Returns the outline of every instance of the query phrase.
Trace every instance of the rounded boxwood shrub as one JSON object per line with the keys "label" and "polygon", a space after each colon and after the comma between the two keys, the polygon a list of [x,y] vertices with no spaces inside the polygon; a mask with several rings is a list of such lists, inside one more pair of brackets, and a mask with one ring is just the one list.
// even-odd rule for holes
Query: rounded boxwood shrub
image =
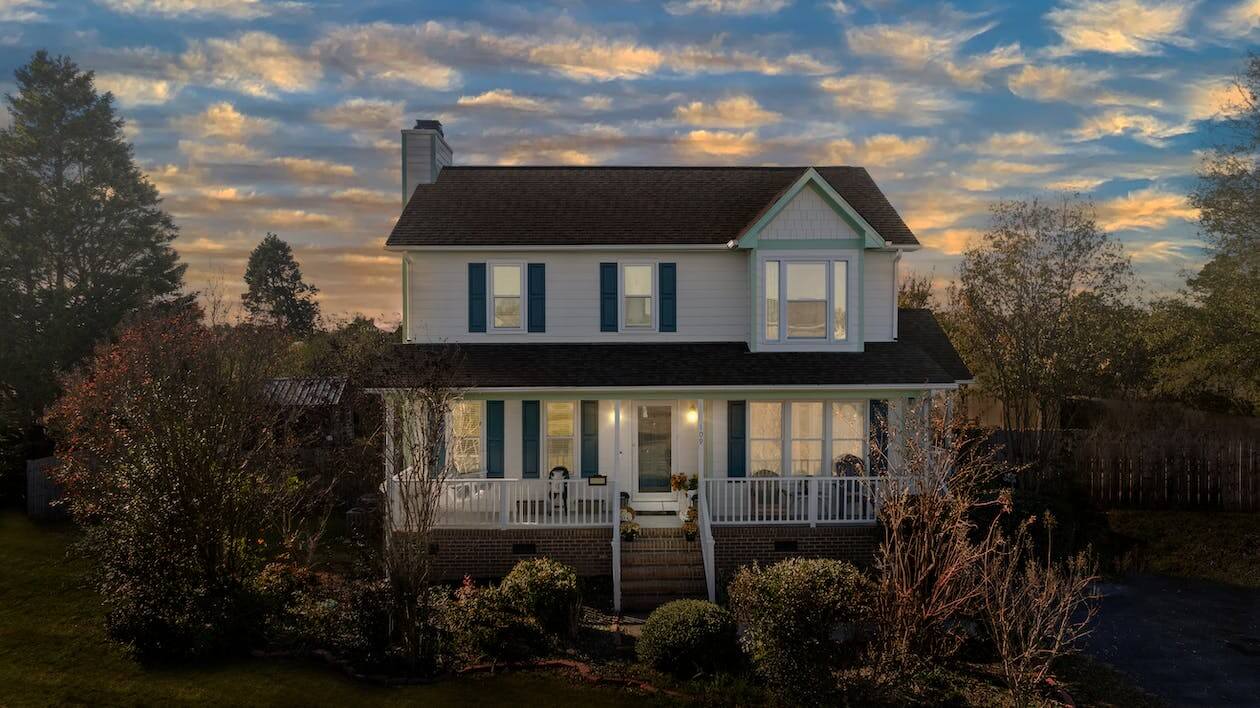
{"label": "rounded boxwood shrub", "polygon": [[680,675],[689,675],[698,672],[712,672],[723,669],[730,670],[737,657],[736,630],[734,619],[727,610],[715,604],[700,600],[676,600],[661,606],[651,613],[644,625],[636,649],[640,661],[662,671]]}
{"label": "rounded boxwood shrub", "polygon": [[546,558],[519,561],[503,580],[499,588],[506,602],[523,614],[533,617],[549,633],[570,635],[576,632],[581,604],[577,575],[568,565]]}
{"label": "rounded boxwood shrub", "polygon": [[825,559],[789,559],[764,568],[755,564],[740,570],[727,588],[736,620],[745,628],[741,640],[757,674],[781,697],[793,703],[812,704],[824,701],[833,688],[832,671],[840,649],[833,637],[841,626],[856,624],[864,618],[869,600],[869,581],[850,563]]}

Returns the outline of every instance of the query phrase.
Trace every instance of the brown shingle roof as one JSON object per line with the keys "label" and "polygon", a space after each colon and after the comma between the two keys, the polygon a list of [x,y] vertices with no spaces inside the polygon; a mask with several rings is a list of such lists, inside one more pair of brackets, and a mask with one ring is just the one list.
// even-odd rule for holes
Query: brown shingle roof
{"label": "brown shingle roof", "polygon": [[368,387],[404,387],[415,384],[415,372],[425,370],[425,360],[455,350],[461,366],[452,375],[451,385],[486,388],[507,387],[558,387],[767,386],[828,386],[952,384],[970,377],[929,310],[901,310],[899,341],[867,343],[863,352],[750,352],[745,342],[653,343],[395,344],[367,376]]}
{"label": "brown shingle roof", "polygon": [[[747,226],[804,172],[805,167],[490,167],[456,166],[444,168],[433,185],[419,185],[388,238],[388,246],[435,245],[610,245],[633,244],[720,244],[739,237]],[[891,244],[913,245],[919,242],[863,167],[816,167],[826,181]]]}

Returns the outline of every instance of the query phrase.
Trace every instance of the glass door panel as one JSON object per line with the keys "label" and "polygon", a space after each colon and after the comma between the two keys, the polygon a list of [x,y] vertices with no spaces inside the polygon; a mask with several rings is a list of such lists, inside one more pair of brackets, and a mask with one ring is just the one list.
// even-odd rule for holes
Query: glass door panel
{"label": "glass door panel", "polygon": [[638,493],[666,493],[670,491],[670,476],[672,469],[672,405],[638,405],[637,409],[638,425]]}

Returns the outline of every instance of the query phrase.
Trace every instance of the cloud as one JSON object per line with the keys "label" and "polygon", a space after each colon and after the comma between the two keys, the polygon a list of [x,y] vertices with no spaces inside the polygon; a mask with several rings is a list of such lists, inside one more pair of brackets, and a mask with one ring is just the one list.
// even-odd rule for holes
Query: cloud
{"label": "cloud", "polygon": [[1059,180],[1046,183],[1045,187],[1050,190],[1057,191],[1086,193],[1091,192],[1109,180],[1108,179],[1087,177],[1070,177]]}
{"label": "cloud", "polygon": [[241,113],[229,102],[224,101],[210,105],[203,113],[175,118],[171,120],[172,127],[199,137],[216,137],[234,141],[242,141],[254,136],[268,134],[274,130],[276,122],[271,120],[249,116]]}
{"label": "cloud", "polygon": [[970,228],[948,228],[946,229],[934,230],[919,234],[919,238],[925,247],[935,249],[947,255],[960,255],[976,241],[983,237],[983,232],[978,229]]}
{"label": "cloud", "polygon": [[1169,263],[1190,260],[1196,257],[1196,250],[1202,248],[1202,244],[1194,241],[1184,240],[1158,240],[1153,242],[1138,244],[1126,244],[1126,251],[1133,261],[1148,263]]}
{"label": "cloud", "polygon": [[1247,104],[1247,95],[1233,78],[1218,78],[1187,87],[1183,101],[1186,120],[1208,120],[1231,114]]}
{"label": "cloud", "polygon": [[1198,219],[1198,210],[1190,206],[1185,195],[1163,191],[1155,187],[1149,187],[1144,189],[1132,191],[1123,196],[1101,202],[1097,205],[1098,225],[1107,230],[1114,231],[1134,229],[1157,229],[1163,227],[1173,220],[1181,220],[1192,221]]}
{"label": "cloud", "polygon": [[791,0],[673,0],[665,4],[665,8],[668,13],[676,15],[686,15],[698,12],[713,14],[748,15],[765,15],[777,13],[785,7],[791,4]]}
{"label": "cloud", "polygon": [[822,75],[836,72],[839,68],[804,52],[798,52],[779,57],[769,57],[749,50],[729,50],[724,47],[720,37],[707,45],[690,45],[668,48],[663,55],[666,66],[679,73],[689,74],[755,73],[768,76],[776,76],[789,74],[812,75]]}
{"label": "cloud", "polygon": [[691,131],[677,141],[677,147],[680,152],[694,156],[709,156],[725,158],[745,157],[760,151],[756,132],[750,131],[740,133],[720,130],[713,131],[701,129]]}
{"label": "cloud", "polygon": [[355,187],[332,192],[329,196],[331,200],[359,206],[396,206],[400,200],[397,192],[383,192]]}
{"label": "cloud", "polygon": [[498,108],[526,112],[552,112],[552,107],[543,101],[532,97],[518,95],[509,89],[493,89],[474,96],[460,96],[455,103],[460,106]]}
{"label": "cloud", "polygon": [[115,12],[138,15],[152,15],[174,18],[186,16],[203,18],[204,17],[219,16],[235,19],[253,19],[281,12],[289,12],[303,8],[303,4],[299,2],[286,2],[282,0],[96,0]]}
{"label": "cloud", "polygon": [[34,22],[46,19],[41,11],[49,6],[42,0],[0,0],[0,22]]}
{"label": "cloud", "polygon": [[439,23],[429,22],[419,26],[406,26],[379,22],[366,25],[356,25],[335,29],[314,44],[315,54],[347,76],[356,79],[372,79],[403,83],[438,90],[450,89],[460,84],[461,76],[454,68],[435,59],[423,49],[432,45],[457,43],[470,37],[459,37]]}
{"label": "cloud", "polygon": [[568,134],[544,135],[527,135],[510,143],[499,152],[497,163],[506,165],[537,164],[593,165],[611,159],[626,142],[624,131],[612,126],[594,124]]}
{"label": "cloud", "polygon": [[1117,109],[1113,109],[1085,119],[1079,128],[1071,132],[1078,141],[1088,141],[1110,136],[1127,136],[1144,143],[1158,147],[1168,138],[1189,132],[1193,129],[1185,124],[1175,124],[1169,123],[1153,115],[1129,112]]}
{"label": "cloud", "polygon": [[254,163],[263,159],[263,153],[243,143],[229,142],[207,142],[183,139],[178,141],[178,148],[183,153],[194,163],[220,164],[235,163]]}
{"label": "cloud", "polygon": [[970,88],[982,88],[985,84],[985,76],[994,71],[1023,63],[1025,59],[1018,43],[996,47],[986,53],[964,57],[959,56],[962,45],[992,28],[992,24],[966,28],[952,28],[918,22],[908,22],[894,25],[882,24],[854,27],[846,31],[846,39],[851,51],[859,55],[884,57],[901,68],[918,73],[927,70],[938,71],[959,85]]}
{"label": "cloud", "polygon": [[1065,0],[1062,5],[1052,10],[1045,16],[1051,27],[1061,38],[1062,44],[1051,49],[1051,53],[1060,55],[1093,52],[1123,55],[1149,55],[1161,53],[1164,45],[1171,44],[1185,46],[1190,43],[1179,34],[1186,27],[1195,3],[1184,0]]}
{"label": "cloud", "polygon": [[753,97],[746,95],[734,95],[709,104],[697,101],[676,108],[675,113],[676,118],[686,124],[711,127],[740,128],[756,127],[779,122],[782,118],[781,114],[764,109]]}
{"label": "cloud", "polygon": [[286,92],[308,91],[321,79],[323,70],[319,62],[306,56],[275,35],[252,30],[230,39],[214,38],[194,41],[189,48],[180,58],[180,69],[199,83],[231,90],[254,96],[274,98],[277,91]]}
{"label": "cloud", "polygon": [[612,100],[610,97],[601,95],[588,95],[581,98],[581,104],[583,108],[593,111],[604,111],[610,109],[612,105]]}
{"label": "cloud", "polygon": [[99,89],[111,92],[120,103],[126,106],[153,105],[163,104],[174,98],[181,88],[178,83],[168,80],[135,75],[107,72],[95,73],[94,82]]}
{"label": "cloud", "polygon": [[940,114],[961,109],[962,103],[931,88],[889,79],[878,75],[859,75],[839,77],[829,77],[821,80],[819,85],[822,90],[832,95],[834,105],[847,112],[855,111],[883,115],[895,115],[910,125],[930,125],[942,122]]}
{"label": "cloud", "polygon": [[270,159],[268,163],[281,167],[290,175],[296,179],[309,182],[323,182],[331,179],[352,177],[356,174],[354,166],[331,162],[327,160],[284,156]]}
{"label": "cloud", "polygon": [[1008,78],[1008,87],[1012,93],[1020,97],[1039,101],[1056,101],[1075,102],[1084,97],[1097,96],[1099,83],[1109,77],[1107,72],[1075,67],[1052,65],[1039,66],[1026,65]]}
{"label": "cloud", "polygon": [[1243,0],[1233,5],[1217,16],[1209,25],[1215,31],[1233,38],[1240,38],[1245,37],[1260,27],[1260,0]]}
{"label": "cloud", "polygon": [[298,209],[274,209],[262,211],[258,216],[260,222],[268,226],[281,229],[306,228],[324,228],[339,227],[344,225],[342,221],[330,215]]}
{"label": "cloud", "polygon": [[403,101],[394,101],[359,98],[346,99],[334,106],[316,110],[312,115],[316,121],[331,128],[347,130],[373,130],[400,129],[402,119],[405,112],[405,107]]}
{"label": "cloud", "polygon": [[1063,148],[1045,136],[1025,131],[992,134],[983,141],[972,147],[976,152],[987,155],[1011,157],[1034,157],[1038,155],[1053,154],[1063,152]]}
{"label": "cloud", "polygon": [[878,134],[867,138],[858,145],[846,139],[830,141],[827,147],[827,159],[829,163],[871,166],[886,166],[901,163],[915,159],[927,153],[932,147],[933,141],[925,136],[906,138],[892,134]]}

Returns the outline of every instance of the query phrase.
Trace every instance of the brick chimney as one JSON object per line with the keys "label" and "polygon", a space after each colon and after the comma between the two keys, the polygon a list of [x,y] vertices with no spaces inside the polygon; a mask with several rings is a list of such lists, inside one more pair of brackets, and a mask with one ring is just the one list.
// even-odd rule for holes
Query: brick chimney
{"label": "brick chimney", "polygon": [[451,164],[453,160],[453,152],[445,140],[440,120],[416,120],[414,128],[401,130],[402,150],[402,200],[404,208],[417,185],[430,184],[436,181],[442,168]]}

